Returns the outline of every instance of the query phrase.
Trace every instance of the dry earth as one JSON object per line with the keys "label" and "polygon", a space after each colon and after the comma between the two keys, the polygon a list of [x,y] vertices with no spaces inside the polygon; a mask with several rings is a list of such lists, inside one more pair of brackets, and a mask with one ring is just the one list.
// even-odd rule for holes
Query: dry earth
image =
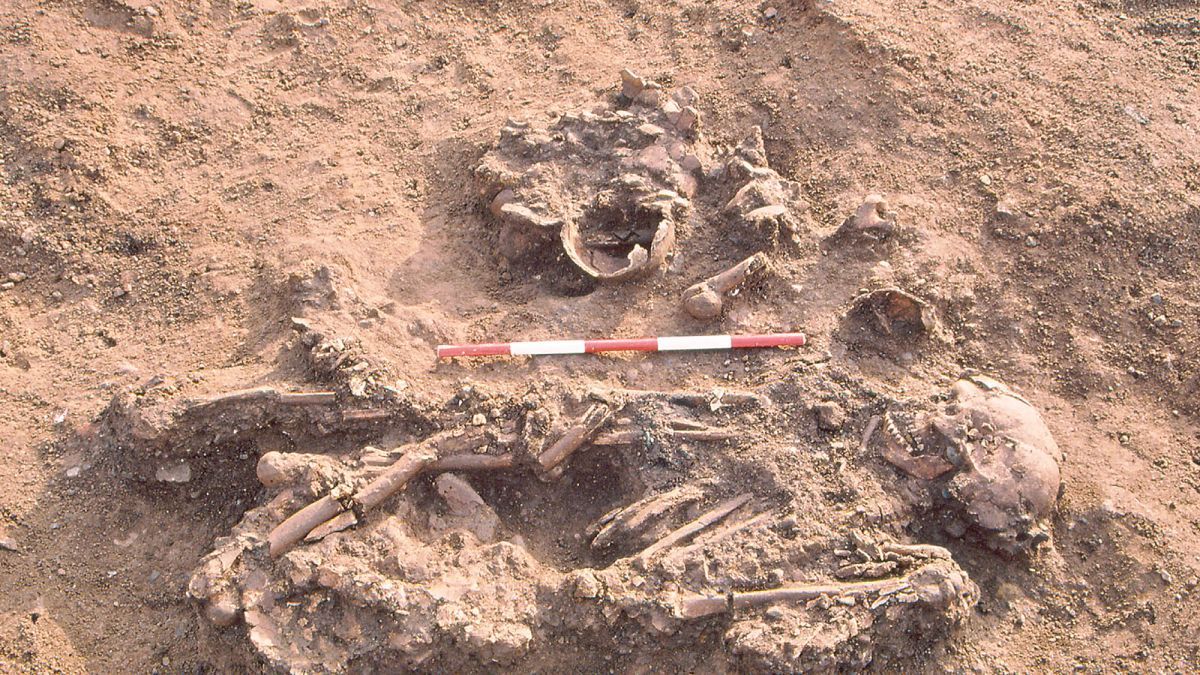
{"label": "dry earth", "polygon": [[[800,2],[691,1],[375,2],[7,0],[0,9],[0,488],[0,672],[243,672],[280,666],[257,651],[244,624],[214,629],[187,590],[202,557],[271,496],[254,478],[257,455],[275,449],[338,453],[390,438],[380,431],[303,448],[276,433],[231,440],[194,467],[186,483],[145,480],[147,461],[107,435],[102,413],[121,393],[177,381],[208,394],[263,385],[313,390],[321,383],[298,352],[292,317],[302,315],[328,333],[352,335],[393,387],[439,402],[474,389],[517,400],[534,386],[655,390],[759,389],[787,397],[777,412],[740,423],[756,427],[753,442],[697,446],[709,469],[679,476],[778,487],[785,512],[833,538],[847,534],[855,504],[874,504],[907,480],[860,438],[885,406],[931,403],[966,370],[984,371],[1015,388],[1039,410],[1062,451],[1062,485],[1047,542],[1030,554],[1006,555],[914,520],[891,535],[946,547],[980,589],[968,619],[932,647],[915,640],[868,663],[793,661],[792,667],[868,666],[989,671],[1189,672],[1200,668],[1200,276],[1200,7],[1187,0]],[[547,125],[550,115],[616,101],[622,68],[699,93],[703,135],[715,149],[734,147],[760,126],[770,167],[801,186],[808,209],[795,246],[774,248],[770,275],[730,301],[722,319],[699,322],[680,311],[680,292],[740,258],[718,222],[693,222],[681,232],[679,253],[660,274],[583,293],[498,257],[496,225],[477,191],[474,171],[510,118]],[[441,341],[804,330],[811,342],[800,350],[435,362],[432,348]],[[757,650],[757,638],[713,619],[687,644],[657,651],[643,632],[614,654],[593,634],[504,662],[517,669],[718,670],[787,666],[787,662],[737,661],[734,646]],[[511,532],[523,532],[540,565],[569,554],[531,536],[538,527],[580,532],[591,517],[638,497],[607,484],[593,452],[566,472],[573,489],[543,489],[529,505],[512,506],[503,480],[479,489]],[[926,300],[940,317],[939,337],[918,349],[858,339],[846,313],[859,290],[894,284]],[[826,243],[868,193],[885,194],[899,229],[887,246]],[[770,555],[797,545],[821,572],[828,563],[800,538],[770,532]],[[433,505],[442,486],[427,480],[405,504]],[[800,414],[831,399],[845,420]],[[464,666],[445,651],[409,667]],[[702,185],[694,200],[701,214],[718,197]],[[355,398],[339,380],[339,402]]]}

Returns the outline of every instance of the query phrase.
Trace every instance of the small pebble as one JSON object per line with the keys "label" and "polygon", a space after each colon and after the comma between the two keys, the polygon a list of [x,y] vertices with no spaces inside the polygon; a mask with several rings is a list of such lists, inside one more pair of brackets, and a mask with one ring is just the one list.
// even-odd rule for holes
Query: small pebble
{"label": "small pebble", "polygon": [[992,178],[988,174],[984,174],[979,177],[980,183],[985,186],[990,186],[992,182]]}
{"label": "small pebble", "polygon": [[192,474],[190,467],[187,463],[182,462],[173,463],[158,467],[155,473],[155,479],[160,482],[173,483],[186,483],[190,481]]}
{"label": "small pebble", "polygon": [[775,19],[778,15],[778,10],[773,7],[767,7],[763,13],[764,18],[771,20]]}

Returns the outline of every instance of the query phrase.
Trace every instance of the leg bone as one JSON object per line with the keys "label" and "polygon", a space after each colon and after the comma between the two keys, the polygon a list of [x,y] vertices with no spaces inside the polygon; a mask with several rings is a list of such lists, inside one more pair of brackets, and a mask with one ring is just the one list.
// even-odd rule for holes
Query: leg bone
{"label": "leg bone", "polygon": [[768,259],[764,253],[760,252],[745,259],[728,269],[688,288],[683,295],[684,309],[695,318],[704,320],[716,318],[723,310],[723,296],[766,268]]}

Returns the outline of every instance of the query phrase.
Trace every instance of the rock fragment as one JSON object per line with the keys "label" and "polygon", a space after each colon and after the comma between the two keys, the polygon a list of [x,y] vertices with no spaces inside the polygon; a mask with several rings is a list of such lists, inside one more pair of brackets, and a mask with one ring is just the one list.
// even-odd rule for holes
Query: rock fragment
{"label": "rock fragment", "polygon": [[817,404],[813,406],[813,411],[816,417],[818,426],[821,430],[828,431],[837,431],[841,429],[845,422],[845,413],[841,407],[836,402],[826,401]]}

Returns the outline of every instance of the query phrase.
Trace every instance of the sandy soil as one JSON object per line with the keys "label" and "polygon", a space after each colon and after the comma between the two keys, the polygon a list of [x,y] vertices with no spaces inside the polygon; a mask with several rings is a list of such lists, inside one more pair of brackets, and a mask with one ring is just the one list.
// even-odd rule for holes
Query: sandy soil
{"label": "sandy soil", "polygon": [[[0,7],[0,339],[0,672],[248,671],[281,666],[257,649],[244,624],[213,628],[187,590],[202,557],[272,495],[254,479],[257,456],[272,449],[346,454],[360,441],[387,442],[387,430],[299,446],[269,433],[226,442],[181,483],[147,480],[141,449],[107,433],[101,414],[120,393],[170,380],[207,394],[264,385],[310,390],[334,385],[345,402],[347,381],[323,382],[299,353],[292,317],[303,316],[328,334],[348,334],[395,388],[445,402],[469,385],[515,401],[532,387],[709,391],[718,386],[796,395],[756,421],[754,443],[711,447],[712,466],[754,474],[756,460],[791,501],[785,511],[833,536],[851,527],[838,515],[906,480],[860,440],[870,420],[892,402],[931,402],[969,368],[1010,384],[1039,410],[1062,451],[1062,487],[1045,546],[1016,557],[917,526],[900,529],[909,542],[943,545],[980,588],[969,617],[944,639],[859,666],[997,671],[1188,671],[1200,668],[1200,425],[1200,77],[1200,11],[1193,1],[869,2],[620,1],[321,3],[110,0],[9,0]],[[622,68],[700,94],[703,136],[714,149],[733,147],[761,126],[769,166],[801,186],[808,207],[796,246],[773,248],[771,275],[734,299],[720,320],[698,321],[679,310],[679,293],[743,255],[719,222],[692,222],[680,235],[679,254],[658,275],[577,294],[530,267],[511,266],[497,254],[497,225],[477,192],[475,170],[510,117],[545,125],[552,116],[616,100]],[[811,344],[798,351],[434,362],[433,346],[450,341],[804,330]],[[526,510],[496,510],[548,569],[565,553],[543,550],[531,531],[541,527],[583,528],[596,512],[639,496],[586,481],[610,470],[586,462],[567,472],[574,488],[543,491]],[[928,301],[944,334],[918,349],[856,340],[846,321],[853,297],[879,285],[898,285]],[[655,652],[648,636],[594,668],[733,669],[768,666],[736,660],[732,646],[755,642],[718,621],[702,629],[693,647]],[[900,233],[888,246],[832,247],[826,241],[870,192],[886,195]],[[504,662],[517,669],[569,670],[606,643],[593,635],[552,655],[537,649]],[[799,413],[830,398],[846,416],[831,426]],[[575,514],[553,501],[591,490],[602,496]],[[431,480],[410,501],[418,509],[438,498]],[[484,498],[506,502],[503,481],[478,489]],[[693,202],[702,215],[717,196],[702,185]],[[455,663],[439,652],[415,669]]]}

